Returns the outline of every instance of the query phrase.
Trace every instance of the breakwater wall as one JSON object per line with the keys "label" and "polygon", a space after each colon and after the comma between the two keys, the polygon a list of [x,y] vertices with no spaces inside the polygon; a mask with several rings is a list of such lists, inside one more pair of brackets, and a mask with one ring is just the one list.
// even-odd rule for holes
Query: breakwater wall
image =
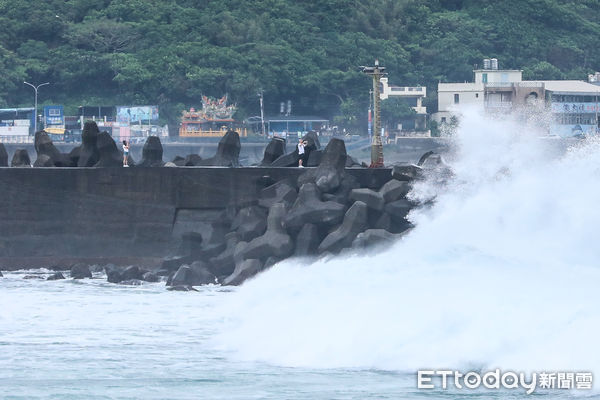
{"label": "breakwater wall", "polygon": [[[47,263],[59,263],[65,260],[100,259],[126,263],[133,259],[150,263],[173,253],[181,242],[181,234],[194,231],[210,236],[211,225],[228,206],[241,207],[257,203],[259,191],[270,181],[279,181],[285,178],[296,181],[300,175],[310,169],[259,167],[234,168],[218,167],[178,167],[174,168],[0,168],[0,269],[52,266]],[[390,169],[347,168],[346,172],[357,180],[361,187],[376,190],[392,178]]]}

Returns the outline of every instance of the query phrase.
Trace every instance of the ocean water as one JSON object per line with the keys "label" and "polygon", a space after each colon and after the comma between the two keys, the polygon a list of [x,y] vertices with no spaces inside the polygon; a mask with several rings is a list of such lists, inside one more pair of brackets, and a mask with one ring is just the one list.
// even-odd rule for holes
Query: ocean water
{"label": "ocean water", "polygon": [[[523,389],[501,390],[417,389],[417,369],[470,371],[591,372],[600,379],[600,290],[600,143],[590,140],[557,158],[538,139],[536,129],[516,122],[488,120],[475,113],[467,113],[447,160],[455,175],[446,183],[433,171],[428,180],[416,186],[411,195],[424,201],[436,197],[432,206],[410,214],[417,228],[389,248],[316,261],[288,260],[237,288],[201,287],[197,293],[167,292],[162,283],[133,286],[110,285],[100,274],[97,279],[50,281],[21,278],[32,271],[7,272],[0,280],[0,399],[490,399],[528,398]],[[536,390],[535,398],[599,398],[596,381],[592,390]],[[49,271],[34,271],[45,276]]]}

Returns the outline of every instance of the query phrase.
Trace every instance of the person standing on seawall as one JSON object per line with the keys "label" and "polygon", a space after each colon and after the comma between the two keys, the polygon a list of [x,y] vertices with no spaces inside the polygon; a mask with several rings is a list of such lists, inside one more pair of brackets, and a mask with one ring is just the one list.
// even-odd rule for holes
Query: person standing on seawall
{"label": "person standing on seawall", "polygon": [[299,163],[299,167],[303,167],[303,162],[305,154],[305,148],[304,150],[305,144],[305,142],[300,137],[298,145]]}
{"label": "person standing on seawall", "polygon": [[123,165],[124,167],[128,167],[128,159],[129,149],[129,145],[126,140],[123,140],[123,152],[124,156],[123,161]]}

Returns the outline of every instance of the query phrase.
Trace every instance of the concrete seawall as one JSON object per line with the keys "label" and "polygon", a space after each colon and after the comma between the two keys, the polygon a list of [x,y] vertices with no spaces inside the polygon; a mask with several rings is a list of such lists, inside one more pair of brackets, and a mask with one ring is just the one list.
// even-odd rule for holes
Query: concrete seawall
{"label": "concrete seawall", "polygon": [[[256,203],[261,181],[270,178],[275,181],[285,178],[295,180],[307,169],[293,168],[260,168],[180,167],[171,168],[0,168],[0,269],[52,266],[48,263],[60,263],[66,260],[99,259],[127,263],[132,259],[149,263],[171,254],[180,241],[181,235],[192,230],[205,234],[227,206],[242,206]],[[362,187],[378,189],[391,178],[391,169],[346,169],[347,173],[354,176]]]}

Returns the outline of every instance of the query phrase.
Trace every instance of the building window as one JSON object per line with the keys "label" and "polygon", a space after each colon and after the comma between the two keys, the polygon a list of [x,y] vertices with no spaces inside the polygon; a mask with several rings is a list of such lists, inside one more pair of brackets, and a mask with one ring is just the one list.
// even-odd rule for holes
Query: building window
{"label": "building window", "polygon": [[454,104],[459,104],[459,94],[454,94]]}
{"label": "building window", "polygon": [[442,123],[446,123],[446,117],[441,117],[441,121]]}
{"label": "building window", "polygon": [[483,83],[487,83],[488,81],[488,75],[487,73],[483,73],[482,76],[482,81]]}
{"label": "building window", "polygon": [[478,98],[479,96],[479,94],[477,93],[475,93],[475,97]]}

